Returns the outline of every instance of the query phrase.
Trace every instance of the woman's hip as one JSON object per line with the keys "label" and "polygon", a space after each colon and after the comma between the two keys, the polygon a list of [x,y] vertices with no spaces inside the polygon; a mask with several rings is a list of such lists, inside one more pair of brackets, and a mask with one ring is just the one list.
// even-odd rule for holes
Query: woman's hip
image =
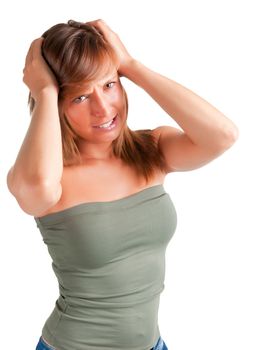
{"label": "woman's hip", "polygon": [[[36,347],[36,350],[58,350],[56,349],[50,345],[46,343],[46,342],[41,336],[38,343]],[[168,350],[167,346],[166,345],[161,337],[160,336],[155,346],[155,347],[149,350]]]}

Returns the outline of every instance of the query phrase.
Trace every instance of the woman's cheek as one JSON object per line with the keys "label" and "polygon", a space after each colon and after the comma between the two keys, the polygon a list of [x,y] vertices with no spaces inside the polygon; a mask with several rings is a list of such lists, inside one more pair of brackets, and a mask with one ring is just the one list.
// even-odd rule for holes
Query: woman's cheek
{"label": "woman's cheek", "polygon": [[82,124],[82,123],[86,117],[86,112],[83,105],[82,106],[76,105],[71,107],[70,107],[66,114],[68,119],[69,119],[73,122],[72,123],[79,125]]}

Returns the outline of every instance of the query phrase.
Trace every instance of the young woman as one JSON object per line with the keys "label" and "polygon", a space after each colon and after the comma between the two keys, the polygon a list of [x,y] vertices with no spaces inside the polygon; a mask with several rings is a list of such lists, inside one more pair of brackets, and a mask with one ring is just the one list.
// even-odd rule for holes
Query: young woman
{"label": "young woman", "polygon": [[[53,310],[45,323],[36,349],[79,350],[105,349],[132,350],[168,349],[161,337],[158,322],[159,297],[164,287],[165,260],[165,250],[176,229],[177,215],[170,197],[163,187],[165,176],[171,172],[186,171],[201,167],[225,152],[237,139],[238,131],[234,123],[206,101],[185,87],[153,71],[130,55],[119,38],[102,19],[80,24],[72,20],[52,27],[32,43],[26,58],[23,80],[30,90],[31,122],[15,163],[8,173],[7,180],[9,189],[24,212],[33,215],[53,261],[53,268],[58,280],[60,293]],[[160,126],[152,130],[148,129],[132,131],[127,125],[128,107],[127,96],[119,77],[126,77],[143,89],[175,120],[180,127]]]}

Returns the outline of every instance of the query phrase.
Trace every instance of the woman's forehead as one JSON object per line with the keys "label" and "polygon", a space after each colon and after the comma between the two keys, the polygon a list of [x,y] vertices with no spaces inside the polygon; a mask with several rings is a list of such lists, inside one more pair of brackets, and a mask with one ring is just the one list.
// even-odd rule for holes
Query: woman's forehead
{"label": "woman's forehead", "polygon": [[100,84],[107,81],[107,80],[116,75],[118,75],[118,73],[116,65],[112,61],[108,61],[101,65],[93,66],[95,67],[90,68],[90,74],[81,82],[85,82],[89,85],[90,84]]}
{"label": "woman's forehead", "polygon": [[111,67],[111,69],[109,69],[98,76],[94,79],[87,79],[81,82],[75,83],[76,84],[71,84],[66,92],[65,96],[69,97],[82,93],[86,92],[88,89],[88,93],[91,93],[94,87],[100,86],[102,87],[111,80],[114,79],[119,79],[119,75],[116,67]]}
{"label": "woman's forehead", "polygon": [[118,77],[118,73],[117,68],[113,66],[114,67],[111,67],[107,70],[101,74],[92,81],[89,83],[94,85],[98,84],[102,84],[101,85],[106,82],[110,79],[117,77]]}
{"label": "woman's forehead", "polygon": [[90,92],[92,91],[94,87],[102,87],[111,80],[114,79],[118,79],[118,73],[116,69],[111,71],[110,71],[106,74],[102,76],[97,77],[96,79],[84,82],[81,87],[82,90],[88,89],[89,93]]}

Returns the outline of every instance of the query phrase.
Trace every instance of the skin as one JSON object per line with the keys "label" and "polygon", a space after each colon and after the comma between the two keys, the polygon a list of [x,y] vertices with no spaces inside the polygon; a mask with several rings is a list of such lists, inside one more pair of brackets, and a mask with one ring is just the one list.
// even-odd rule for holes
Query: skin
{"label": "skin", "polygon": [[57,82],[51,70],[46,63],[41,54],[41,46],[44,39],[42,37],[34,40],[31,44],[27,54],[25,62],[25,66],[23,70],[23,81],[28,87],[31,92],[31,95],[34,99],[37,102],[45,92],[50,92],[53,94],[58,95],[59,89]]}
{"label": "skin", "polygon": [[[118,70],[114,70],[106,77],[97,83],[90,87],[90,91],[86,91],[86,97],[83,102],[77,103],[69,103],[66,111],[66,115],[79,136],[81,137],[78,142],[78,146],[84,160],[85,159],[103,159],[108,160],[112,159],[112,151],[111,144],[114,139],[118,137],[121,128],[126,121],[125,112],[125,102],[122,91],[119,76],[126,76],[125,72],[134,58],[128,52],[116,33],[102,20],[98,20],[86,22],[86,24],[93,26],[102,33],[105,38],[114,48],[119,61]],[[117,127],[109,132],[101,132],[91,126],[95,125],[100,125],[112,119],[117,113]],[[103,82],[110,83],[111,81],[115,82],[112,87],[105,86]]]}
{"label": "skin", "polygon": [[[83,159],[89,160],[92,159],[112,159],[112,141],[118,137],[121,129],[126,123],[125,104],[125,100],[118,72],[115,67],[107,75],[97,82],[90,84],[90,87],[79,96],[69,98],[66,102],[64,111],[67,118],[73,128],[79,137],[77,144]],[[116,127],[109,131],[104,131],[93,127],[105,123],[113,119],[117,114]]]}

